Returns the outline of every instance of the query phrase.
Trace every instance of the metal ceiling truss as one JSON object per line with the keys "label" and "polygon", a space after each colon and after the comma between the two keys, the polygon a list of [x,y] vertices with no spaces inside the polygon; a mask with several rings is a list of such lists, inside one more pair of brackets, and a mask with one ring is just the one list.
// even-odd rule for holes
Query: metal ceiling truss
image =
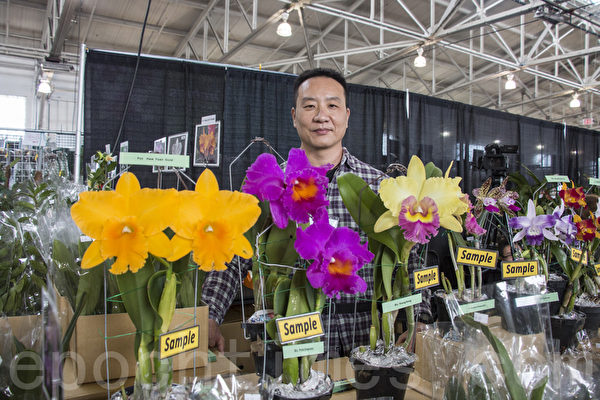
{"label": "metal ceiling truss", "polygon": [[[156,47],[161,35],[175,36],[178,43],[171,55],[234,63],[283,71],[297,71],[327,60],[341,70],[350,82],[363,83],[381,82],[388,87],[427,93],[439,97],[465,99],[467,89],[469,102],[476,105],[497,107],[502,110],[513,110],[520,106],[521,113],[556,119],[558,101],[562,102],[574,93],[588,93],[585,104],[593,104],[593,95],[600,95],[600,68],[591,57],[600,55],[600,42],[596,42],[600,26],[585,8],[588,0],[515,0],[507,7],[507,0],[429,0],[429,16],[426,1],[417,8],[413,0],[356,0],[351,3],[320,0],[280,0],[281,9],[266,15],[259,14],[259,0],[205,0],[201,2],[190,0],[168,0],[146,28],[153,33],[144,49],[150,52]],[[48,55],[65,56],[64,45],[73,17],[77,16],[82,23],[82,38],[87,39],[93,21],[141,28],[141,22],[99,15],[96,11],[97,0],[87,5],[85,13],[76,9],[82,5],[79,0],[48,0],[47,6],[27,0],[0,0],[6,4],[5,36],[18,37],[9,31],[8,10],[15,5],[40,9],[45,15],[44,26],[40,40]],[[303,48],[284,39],[273,46],[259,36],[277,23],[285,11],[298,14],[295,32],[303,35]],[[181,6],[191,7],[199,13],[187,31],[169,27],[171,9]],[[249,46],[262,50],[277,48],[259,64],[253,61],[244,64],[236,55]],[[502,77],[513,73],[521,88],[521,101],[516,100],[519,91],[503,92]],[[419,47],[424,49],[429,60],[427,69],[413,69],[412,61]],[[10,45],[7,40],[0,47],[0,52],[17,51],[40,55],[41,50]],[[541,8],[558,13],[535,18],[533,14]],[[558,24],[552,18],[563,19]]]}
{"label": "metal ceiling truss", "polygon": [[[536,100],[540,87],[537,79],[559,83],[555,87],[563,97],[576,92],[585,91],[595,95],[600,94],[597,78],[600,74],[600,66],[589,74],[589,57],[600,52],[600,46],[589,46],[589,32],[596,32],[596,26],[572,13],[576,17],[571,24],[557,24],[553,26],[544,21],[540,32],[526,32],[526,25],[539,21],[526,16],[550,1],[518,2],[522,4],[508,10],[493,12],[503,1],[497,1],[484,7],[482,2],[473,1],[479,12],[467,14],[460,11],[464,1],[455,0],[444,3],[446,7],[442,17],[435,21],[433,7],[442,3],[438,0],[431,0],[432,17],[428,28],[414,15],[402,0],[397,0],[397,4],[405,11],[415,28],[391,24],[383,19],[377,19],[373,11],[370,17],[316,2],[300,2],[305,9],[335,17],[337,25],[342,20],[350,21],[353,25],[370,27],[409,39],[363,46],[328,52],[317,52],[314,57],[318,60],[331,59],[373,51],[394,51],[375,61],[352,70],[344,69],[350,81],[355,81],[360,74],[375,73],[375,79],[380,79],[382,67],[387,74],[395,69],[390,65],[413,55],[418,47],[434,48],[442,47],[453,66],[457,66],[449,51],[468,55],[470,60],[474,58],[499,65],[503,71],[481,76],[475,74],[468,76],[461,71],[462,78],[459,82],[442,86],[436,81],[435,66],[431,68],[434,73],[427,84],[420,73],[409,66],[415,78],[434,96],[449,95],[454,91],[476,85],[478,91],[488,98],[486,105],[500,107],[500,92],[494,101],[480,83],[517,72],[524,73],[519,78],[525,88],[524,94],[531,100],[524,99],[518,105],[533,104],[543,118],[549,118],[548,114],[538,103],[554,97],[547,84],[541,85],[546,95]],[[456,39],[457,34],[471,32],[480,27],[480,50],[461,44],[467,39]],[[584,24],[585,45],[571,49],[562,44],[571,36],[580,33],[574,28]],[[288,68],[290,64],[299,64],[307,62],[307,58],[300,55],[294,58],[275,60],[262,67],[268,68],[279,67]],[[511,47],[505,35],[519,33],[520,39],[517,47]],[[513,26],[506,24],[507,20],[520,17],[519,23]],[[483,40],[489,36],[495,45],[486,45]],[[535,81],[535,91],[527,89],[527,85]],[[298,3],[287,0],[279,0],[287,4]],[[572,39],[568,45],[574,46]],[[528,81],[525,76],[532,77]]]}

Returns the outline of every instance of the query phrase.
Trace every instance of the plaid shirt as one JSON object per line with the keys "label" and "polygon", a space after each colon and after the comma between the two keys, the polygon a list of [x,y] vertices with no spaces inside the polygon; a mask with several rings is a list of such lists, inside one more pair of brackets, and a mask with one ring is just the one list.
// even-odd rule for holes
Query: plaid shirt
{"label": "plaid shirt", "polygon": [[[380,180],[387,177],[382,172],[359,160],[350,154],[344,147],[341,162],[328,186],[327,195],[329,201],[328,212],[330,220],[336,220],[339,227],[345,226],[359,232],[358,226],[354,221],[343,203],[337,183],[337,177],[346,173],[353,173],[363,179],[374,191],[378,192]],[[239,271],[236,263],[232,263],[226,271],[213,271],[207,274],[203,287],[202,299],[209,305],[209,317],[221,325],[224,315],[231,304],[239,287],[240,277],[244,277],[251,266],[250,260],[241,260]],[[329,340],[330,357],[347,355],[354,347],[369,343],[369,331],[371,324],[371,312],[366,312],[323,315],[324,328],[326,333],[329,319],[332,323]],[[365,293],[354,295],[341,294],[341,298],[334,303],[353,303],[357,301],[370,301],[373,293],[373,277],[371,265],[366,265],[359,271],[359,275],[366,281],[368,287]],[[429,304],[429,290],[423,290],[423,302],[415,307],[415,315],[424,314],[431,316]],[[414,246],[409,262],[409,273],[419,265],[419,257],[417,253],[419,246]],[[361,232],[361,240],[366,241],[366,235]]]}

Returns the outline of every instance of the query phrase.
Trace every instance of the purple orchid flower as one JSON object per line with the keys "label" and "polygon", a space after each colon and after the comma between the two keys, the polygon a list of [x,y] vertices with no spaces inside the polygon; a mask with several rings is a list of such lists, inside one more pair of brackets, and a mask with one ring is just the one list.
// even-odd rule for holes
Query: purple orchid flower
{"label": "purple orchid flower", "polygon": [[367,283],[356,273],[362,266],[372,260],[374,256],[368,249],[367,243],[360,245],[360,235],[347,227],[335,228],[329,224],[326,218],[311,225],[304,230],[298,229],[294,248],[303,259],[314,260],[307,270],[307,279],[313,287],[322,289],[326,296],[340,298],[340,291],[351,295],[367,290]]}
{"label": "purple orchid flower", "polygon": [[555,241],[559,240],[548,228],[553,228],[556,219],[551,215],[536,215],[536,208],[531,198],[528,202],[527,215],[525,216],[514,217],[509,220],[509,226],[514,229],[522,229],[513,237],[513,242],[517,242],[525,237],[529,245],[539,245],[543,243],[544,238]]}
{"label": "purple orchid flower", "polygon": [[509,192],[499,199],[499,201],[500,205],[513,211],[519,211],[520,209],[521,208],[516,205],[516,200],[512,197],[511,193],[515,193],[513,192]]}
{"label": "purple orchid flower", "polygon": [[281,229],[287,228],[289,218],[299,223],[308,223],[311,216],[315,219],[320,219],[327,215],[327,209],[328,202],[326,195],[328,180],[325,173],[332,167],[328,164],[320,167],[313,167],[308,160],[303,150],[296,148],[292,148],[289,153],[285,172],[283,172],[277,163],[275,156],[265,153],[260,155],[252,165],[248,168],[244,185],[242,190],[246,193],[256,195],[260,201],[269,201],[270,209],[274,224]]}
{"label": "purple orchid flower", "polygon": [[491,197],[487,197],[483,199],[483,204],[486,210],[490,212],[496,213],[500,211],[500,210],[497,206],[497,200]]}
{"label": "purple orchid flower", "polygon": [[572,244],[576,237],[577,232],[577,228],[573,220],[572,215],[563,215],[565,209],[564,202],[561,201],[561,204],[554,209],[552,216],[555,218],[554,233],[562,243],[568,245]]}

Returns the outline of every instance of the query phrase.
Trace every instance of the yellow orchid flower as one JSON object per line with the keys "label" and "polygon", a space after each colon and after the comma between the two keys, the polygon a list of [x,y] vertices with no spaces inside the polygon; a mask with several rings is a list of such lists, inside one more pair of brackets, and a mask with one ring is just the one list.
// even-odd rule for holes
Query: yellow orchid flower
{"label": "yellow orchid flower", "polygon": [[149,253],[162,257],[169,257],[171,253],[170,241],[163,231],[171,222],[173,213],[177,204],[177,191],[173,189],[164,190],[141,188],[138,180],[133,173],[126,172],[121,176],[114,191],[94,191],[81,193],[79,201],[70,208],[72,218],[85,235],[95,239],[86,251],[82,259],[81,266],[85,269],[94,267],[110,257],[117,257],[110,270],[114,274],[121,274],[131,270],[134,274],[143,266]]}
{"label": "yellow orchid flower", "polygon": [[462,225],[458,217],[468,211],[468,205],[462,200],[463,194],[459,186],[461,177],[449,178],[450,166],[443,178],[439,177],[427,178],[425,168],[421,160],[417,156],[413,156],[408,167],[407,175],[383,180],[380,185],[380,197],[388,210],[379,217],[374,227],[375,232],[381,232],[399,224],[403,228],[407,240],[422,243],[426,243],[432,235],[436,234],[439,226],[458,232],[462,232]]}
{"label": "yellow orchid flower", "polygon": [[248,194],[223,190],[219,190],[218,183],[214,175],[210,170],[206,169],[199,177],[194,191],[180,191],[180,202],[178,214],[171,226],[176,235],[171,239],[173,253],[167,260],[172,261],[179,259],[189,252],[193,250],[193,260],[205,271],[226,269],[226,263],[231,261],[234,255],[238,255],[244,258],[250,258],[253,253],[251,245],[243,235],[245,231],[251,228],[259,217],[261,211],[256,197]]}

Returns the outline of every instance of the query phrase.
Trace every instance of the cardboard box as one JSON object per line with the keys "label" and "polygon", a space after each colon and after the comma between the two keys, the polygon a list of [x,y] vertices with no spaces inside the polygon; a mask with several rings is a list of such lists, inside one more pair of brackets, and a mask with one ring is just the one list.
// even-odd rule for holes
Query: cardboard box
{"label": "cardboard box", "polygon": [[225,356],[239,368],[240,372],[244,374],[248,373],[255,372],[255,368],[250,349],[251,342],[245,339],[243,330],[241,326],[241,321],[236,322],[232,322],[221,324],[221,332],[225,340]]}
{"label": "cardboard box", "polygon": [[[74,380],[79,384],[90,382],[106,381],[106,358],[108,353],[109,367],[109,379],[119,379],[135,375],[136,361],[134,352],[135,328],[127,313],[109,314],[106,320],[107,337],[106,344],[107,353],[105,353],[105,315],[80,316],[75,329],[71,343],[71,352],[70,356],[73,360],[74,366],[73,370],[75,374]],[[199,327],[199,350],[182,353],[173,357],[173,370],[178,370],[192,368],[195,357],[197,367],[206,366],[208,362],[207,346],[208,342],[208,308],[205,304],[196,308],[196,323]],[[169,331],[177,330],[194,325],[194,307],[176,309]]]}
{"label": "cardboard box", "polygon": [[[243,314],[241,305],[232,305],[224,317],[224,322],[220,327],[221,332],[225,340],[225,356],[239,368],[240,372],[244,374],[255,372],[255,368],[250,347],[251,342],[245,338],[241,323]],[[244,310],[246,318],[250,317],[254,311],[254,304],[245,304]]]}

